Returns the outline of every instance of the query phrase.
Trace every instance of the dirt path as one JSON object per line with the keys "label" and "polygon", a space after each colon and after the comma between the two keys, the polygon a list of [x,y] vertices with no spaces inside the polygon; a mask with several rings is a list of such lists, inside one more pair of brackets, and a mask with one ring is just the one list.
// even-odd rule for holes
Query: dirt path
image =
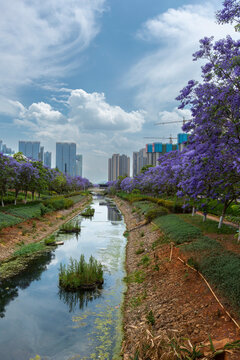
{"label": "dirt path", "polygon": [[15,226],[5,228],[1,231],[0,236],[0,261],[4,260],[11,256],[16,249],[16,244],[26,244],[39,241],[43,239],[51,234],[55,231],[64,223],[73,217],[81,211],[92,198],[89,196],[84,198],[79,202],[69,209],[63,210],[58,211],[47,214],[42,217],[38,219],[30,219],[22,223]]}
{"label": "dirt path", "polygon": [[[174,359],[173,355],[166,356],[171,349],[168,344],[171,337],[190,339],[192,344],[205,344],[209,342],[209,335],[219,349],[226,343],[240,338],[237,327],[222,310],[203,281],[198,274],[188,268],[178,260],[179,248],[174,248],[171,262],[169,261],[171,252],[169,243],[164,243],[164,235],[150,223],[136,230],[129,232],[126,255],[126,265],[128,276],[128,288],[125,299],[124,314],[124,328],[125,338],[123,346],[124,360],[135,359],[138,350],[138,359],[156,360],[161,359]],[[132,212],[132,207],[126,202],[116,198],[116,203],[123,214],[129,231],[139,223],[138,215]],[[240,353],[227,353],[225,359],[240,360]],[[155,247],[156,242],[162,245]],[[140,250],[141,254],[136,254]]]}

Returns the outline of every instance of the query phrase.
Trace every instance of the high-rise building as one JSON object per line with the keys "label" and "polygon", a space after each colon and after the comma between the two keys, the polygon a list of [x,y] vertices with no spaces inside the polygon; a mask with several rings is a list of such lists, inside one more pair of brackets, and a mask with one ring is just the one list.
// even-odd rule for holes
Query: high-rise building
{"label": "high-rise building", "polygon": [[140,152],[133,152],[133,176],[135,176],[140,173],[140,172],[142,168],[143,167],[147,165],[147,154],[146,149],[142,149],[138,151]]}
{"label": "high-rise building", "polygon": [[44,162],[44,147],[42,146],[40,146],[39,159],[40,161]]}
{"label": "high-rise building", "polygon": [[40,142],[36,141],[19,141],[19,152],[22,152],[25,156],[34,160],[39,160],[40,148]]}
{"label": "high-rise building", "polygon": [[5,155],[11,155],[15,153],[9,146],[8,148],[6,144],[5,143],[4,145],[2,140],[0,140],[0,153],[3,153]]}
{"label": "high-rise building", "polygon": [[74,176],[76,175],[76,144],[74,143],[68,143],[64,142],[62,143],[58,142],[57,144],[56,142],[56,166],[60,171],[73,177]]}
{"label": "high-rise building", "polygon": [[82,155],[78,154],[80,155],[76,155],[76,176],[81,176],[82,178]]}
{"label": "high-rise building", "polygon": [[51,168],[51,157],[52,153],[50,152],[44,152],[44,165],[50,168]]}
{"label": "high-rise building", "polygon": [[165,144],[159,143],[148,144],[146,145],[147,159],[147,164],[149,165],[156,166],[158,160],[160,156],[171,151],[178,150],[182,150],[185,145],[187,140],[188,140],[188,135],[185,133],[181,133],[179,134],[178,135],[178,143],[176,144],[169,143]]}
{"label": "high-rise building", "polygon": [[125,155],[113,154],[111,158],[108,161],[108,180],[111,181],[118,180],[116,179],[120,176],[126,176],[124,175],[130,176],[130,159],[129,157]]}

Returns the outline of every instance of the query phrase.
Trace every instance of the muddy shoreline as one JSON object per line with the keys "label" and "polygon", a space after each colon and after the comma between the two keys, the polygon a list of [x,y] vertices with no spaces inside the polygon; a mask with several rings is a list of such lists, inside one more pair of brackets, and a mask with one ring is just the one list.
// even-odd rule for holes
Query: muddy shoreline
{"label": "muddy shoreline", "polygon": [[[153,360],[164,359],[173,359],[170,354],[169,340],[174,338],[178,339],[186,338],[194,345],[208,344],[205,351],[209,352],[209,335],[216,348],[221,348],[228,342],[232,342],[240,338],[239,330],[220,307],[205,284],[197,273],[188,269],[177,259],[180,253],[179,248],[174,247],[171,260],[171,245],[164,242],[164,234],[151,223],[129,232],[126,253],[127,289],[124,302],[123,313],[124,342],[122,348],[123,360],[133,359],[137,354],[139,359],[149,359]],[[115,202],[123,215],[128,231],[136,227],[142,219],[132,210],[133,208],[128,202],[115,198]],[[240,358],[240,352],[227,352],[224,359],[236,360]]]}

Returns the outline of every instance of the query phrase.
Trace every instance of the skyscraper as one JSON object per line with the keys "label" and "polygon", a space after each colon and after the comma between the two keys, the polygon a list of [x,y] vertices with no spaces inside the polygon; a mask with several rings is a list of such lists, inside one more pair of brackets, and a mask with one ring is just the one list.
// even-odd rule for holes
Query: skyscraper
{"label": "skyscraper", "polygon": [[25,156],[34,160],[39,160],[40,146],[40,142],[36,141],[33,142],[29,141],[19,141],[19,152],[22,152]]}
{"label": "skyscraper", "polygon": [[51,168],[51,157],[52,153],[50,152],[44,152],[44,165],[50,168]]}
{"label": "skyscraper", "polygon": [[58,142],[57,144],[56,142],[56,166],[60,171],[73,177],[74,176],[76,175],[76,144],[74,143],[67,143],[63,142],[63,143]]}
{"label": "skyscraper", "polygon": [[80,155],[76,155],[76,176],[81,176],[82,178],[82,155],[78,154]]}
{"label": "skyscraper", "polygon": [[129,157],[125,155],[113,154],[111,158],[108,161],[108,180],[111,181],[118,180],[116,179],[120,176],[126,176],[124,175],[130,176],[130,159]]}
{"label": "skyscraper", "polygon": [[141,170],[143,166],[147,165],[148,161],[146,149],[143,148],[137,152],[133,152],[133,176],[135,176],[140,173]]}

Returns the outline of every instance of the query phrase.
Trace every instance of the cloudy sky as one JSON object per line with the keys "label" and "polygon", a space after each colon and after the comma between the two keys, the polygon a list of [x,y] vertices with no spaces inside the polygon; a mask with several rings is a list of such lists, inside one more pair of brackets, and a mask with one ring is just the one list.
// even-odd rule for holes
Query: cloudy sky
{"label": "cloudy sky", "polygon": [[200,78],[200,62],[192,62],[192,53],[198,49],[198,40],[204,36],[214,35],[217,40],[229,34],[235,38],[238,36],[230,25],[217,25],[215,19],[215,12],[222,7],[222,0],[146,0],[22,0],[0,1],[0,79],[0,138],[9,146],[18,151],[18,140],[38,140],[49,151],[53,152],[53,166],[55,166],[55,155],[56,141],[77,142],[77,152],[83,155],[83,175],[94,182],[107,180],[107,159],[114,153],[124,153],[129,155],[145,146],[146,142],[153,142],[143,137],[161,137],[176,136],[181,130],[181,124],[155,126],[156,122],[178,120],[189,117],[188,110],[181,111],[177,109],[178,104],[174,99],[188,80]]}

